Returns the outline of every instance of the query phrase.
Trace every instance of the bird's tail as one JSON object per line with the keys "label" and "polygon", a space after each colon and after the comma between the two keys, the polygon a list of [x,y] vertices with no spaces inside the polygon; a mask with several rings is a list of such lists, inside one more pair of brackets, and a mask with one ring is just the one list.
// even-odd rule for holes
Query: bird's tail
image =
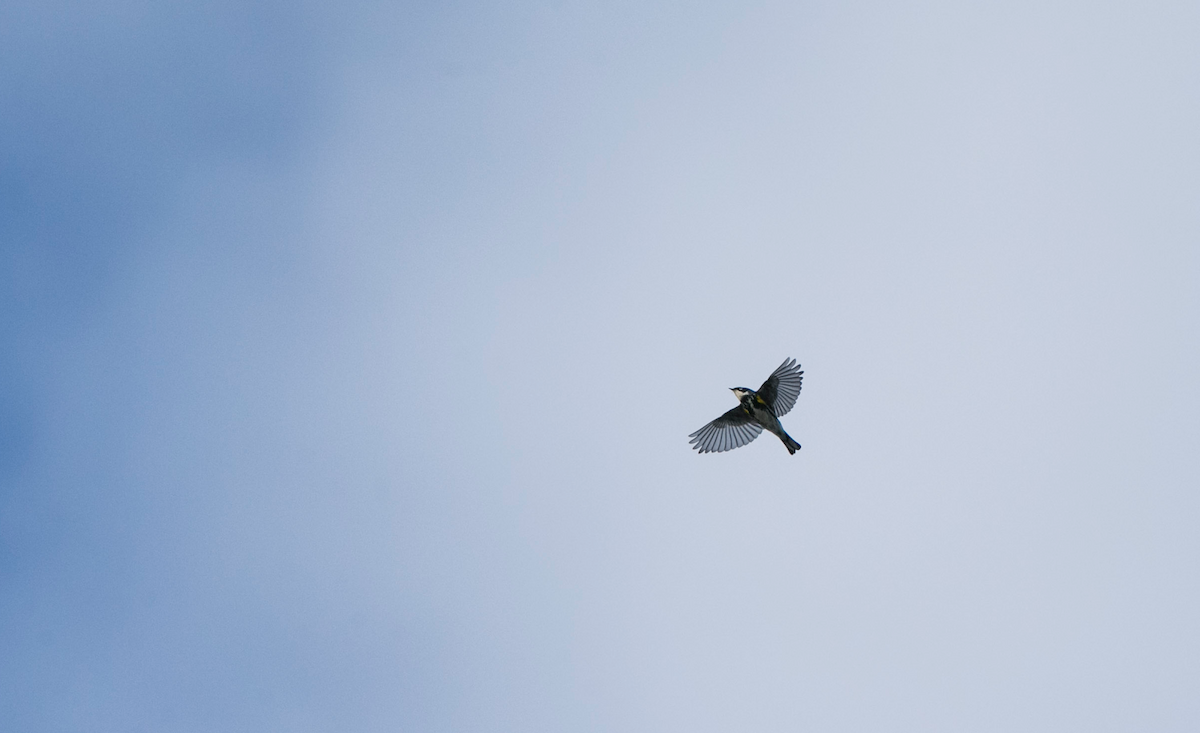
{"label": "bird's tail", "polygon": [[780,431],[779,437],[789,451],[789,454],[794,455],[796,451],[800,449],[801,445],[794,440],[786,432]]}

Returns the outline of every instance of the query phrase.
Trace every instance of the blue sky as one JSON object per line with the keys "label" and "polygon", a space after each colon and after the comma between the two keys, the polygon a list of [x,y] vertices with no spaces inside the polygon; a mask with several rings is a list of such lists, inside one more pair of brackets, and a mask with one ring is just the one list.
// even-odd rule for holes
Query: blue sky
{"label": "blue sky", "polygon": [[[1200,12],[1183,4],[588,3],[407,5],[50,3],[0,5],[0,634],[0,716],[22,731],[1193,730],[1200,721],[1200,545],[1197,243],[1200,239]],[[783,425],[805,447],[793,457],[770,435],[730,454],[695,455],[685,436],[733,405],[728,386],[755,386],[787,356],[805,365],[805,389]]]}

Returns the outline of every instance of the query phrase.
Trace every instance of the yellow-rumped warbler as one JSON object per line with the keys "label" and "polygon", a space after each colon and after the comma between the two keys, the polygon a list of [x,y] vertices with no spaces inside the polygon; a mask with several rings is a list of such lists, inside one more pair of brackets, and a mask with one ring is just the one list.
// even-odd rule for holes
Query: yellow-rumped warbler
{"label": "yellow-rumped warbler", "polygon": [[731,388],[740,404],[690,435],[692,445],[701,453],[726,451],[740,447],[754,440],[764,428],[779,437],[792,455],[801,447],[784,431],[778,418],[791,410],[795,403],[801,390],[803,372],[793,358],[786,360],[770,375],[757,392],[746,388]]}

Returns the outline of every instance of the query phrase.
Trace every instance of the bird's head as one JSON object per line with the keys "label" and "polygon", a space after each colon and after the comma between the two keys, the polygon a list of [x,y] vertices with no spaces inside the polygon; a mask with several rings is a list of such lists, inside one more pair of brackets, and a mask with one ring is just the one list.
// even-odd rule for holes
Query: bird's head
{"label": "bird's head", "polygon": [[753,394],[753,390],[745,388],[739,387],[737,388],[730,388],[733,392],[735,396],[739,401],[745,396],[749,394]]}

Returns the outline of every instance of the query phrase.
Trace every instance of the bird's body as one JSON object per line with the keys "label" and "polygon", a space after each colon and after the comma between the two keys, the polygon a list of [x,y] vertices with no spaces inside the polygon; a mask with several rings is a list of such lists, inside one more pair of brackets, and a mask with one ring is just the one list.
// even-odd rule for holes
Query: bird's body
{"label": "bird's body", "polygon": [[739,399],[741,406],[753,421],[778,437],[788,448],[790,453],[794,454],[800,447],[784,430],[777,416],[771,411],[770,407],[757,392],[737,388],[733,391]]}
{"label": "bird's body", "polygon": [[744,445],[752,441],[765,429],[779,437],[791,454],[795,453],[801,446],[788,435],[779,421],[779,417],[792,409],[801,390],[803,372],[794,360],[788,358],[771,375],[757,391],[741,387],[732,389],[740,404],[689,436],[694,447],[702,453],[727,451]]}

